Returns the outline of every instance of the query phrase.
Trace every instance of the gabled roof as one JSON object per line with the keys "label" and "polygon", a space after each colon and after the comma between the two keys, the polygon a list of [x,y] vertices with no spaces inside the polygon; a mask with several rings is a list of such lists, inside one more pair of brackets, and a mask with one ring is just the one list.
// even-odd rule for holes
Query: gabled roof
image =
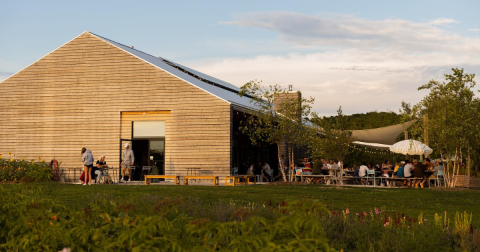
{"label": "gabled roof", "polygon": [[202,73],[169,60],[151,55],[130,47],[92,33],[88,32],[90,34],[144,61],[196,87],[221,99],[229,103],[242,107],[251,109],[255,107],[253,103],[250,103],[250,97],[246,96],[241,97],[237,94],[241,89],[231,84]]}

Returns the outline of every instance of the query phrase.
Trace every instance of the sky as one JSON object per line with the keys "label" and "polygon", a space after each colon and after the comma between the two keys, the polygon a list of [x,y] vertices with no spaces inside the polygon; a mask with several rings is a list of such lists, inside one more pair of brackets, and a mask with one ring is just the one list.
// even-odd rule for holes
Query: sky
{"label": "sky", "polygon": [[333,115],[341,105],[345,114],[362,113],[373,111],[398,111],[402,101],[416,104],[426,95],[427,91],[418,91],[418,87],[432,80],[442,81],[451,68],[458,67],[469,73],[480,73],[480,22],[478,12],[480,1],[420,1],[359,1],[355,0],[321,1],[153,1],[28,1],[0,0],[0,81],[6,79],[80,34],[86,30],[126,45],[134,45],[136,49],[174,61],[233,84],[239,87],[251,80],[261,80],[264,85],[278,84],[284,87],[291,85],[305,97],[315,97],[314,110],[321,115]]}

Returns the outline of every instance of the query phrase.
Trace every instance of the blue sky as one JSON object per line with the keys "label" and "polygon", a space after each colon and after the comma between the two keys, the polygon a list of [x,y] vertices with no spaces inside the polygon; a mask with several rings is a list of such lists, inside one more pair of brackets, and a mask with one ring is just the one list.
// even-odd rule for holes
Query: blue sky
{"label": "blue sky", "polygon": [[425,93],[417,91],[417,87],[433,79],[441,80],[451,67],[464,67],[469,73],[478,73],[480,69],[480,23],[478,16],[480,1],[236,1],[14,1],[2,0],[0,4],[0,81],[30,64],[86,30],[127,45],[134,45],[137,49],[178,62],[239,86],[252,79],[261,79],[266,84],[293,85],[307,96],[316,97],[315,110],[324,115],[334,114],[340,104],[346,113],[393,110],[397,111],[402,100],[413,103],[418,102]]}

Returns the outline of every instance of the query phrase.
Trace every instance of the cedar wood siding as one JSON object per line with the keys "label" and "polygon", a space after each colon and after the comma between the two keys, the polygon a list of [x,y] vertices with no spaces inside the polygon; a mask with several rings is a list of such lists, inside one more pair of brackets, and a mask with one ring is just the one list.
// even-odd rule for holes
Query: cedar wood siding
{"label": "cedar wood siding", "polygon": [[61,164],[62,168],[83,167],[81,159],[81,148],[85,147],[92,150],[96,161],[104,153],[107,157],[106,161],[111,166],[118,167],[121,129],[121,112],[163,111],[168,112],[166,132],[165,169],[166,174],[184,174],[187,167],[197,167],[213,171],[215,175],[228,175],[230,171],[230,104],[98,38],[86,32],[63,46],[1,83],[0,124],[0,151],[4,158],[8,157],[7,152],[14,152],[15,158],[36,159],[40,157],[48,161],[55,157]]}

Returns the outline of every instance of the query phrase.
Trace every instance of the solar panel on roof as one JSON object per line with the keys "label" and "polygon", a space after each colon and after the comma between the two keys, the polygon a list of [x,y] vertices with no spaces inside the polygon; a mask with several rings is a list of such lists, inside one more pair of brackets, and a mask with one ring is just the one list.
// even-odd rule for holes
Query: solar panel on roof
{"label": "solar panel on roof", "polygon": [[169,73],[221,99],[233,104],[243,107],[257,109],[257,106],[251,102],[251,96],[246,96],[240,97],[238,94],[240,90],[239,88],[230,84],[207,75],[194,70],[149,54],[103,37],[92,33],[89,33],[125,51]]}
{"label": "solar panel on roof", "polygon": [[242,90],[238,87],[226,82],[216,78],[203,73],[199,72],[195,70],[180,64],[174,62],[169,60],[163,59],[188,71],[206,80],[208,80],[219,84],[236,91],[239,92]]}

